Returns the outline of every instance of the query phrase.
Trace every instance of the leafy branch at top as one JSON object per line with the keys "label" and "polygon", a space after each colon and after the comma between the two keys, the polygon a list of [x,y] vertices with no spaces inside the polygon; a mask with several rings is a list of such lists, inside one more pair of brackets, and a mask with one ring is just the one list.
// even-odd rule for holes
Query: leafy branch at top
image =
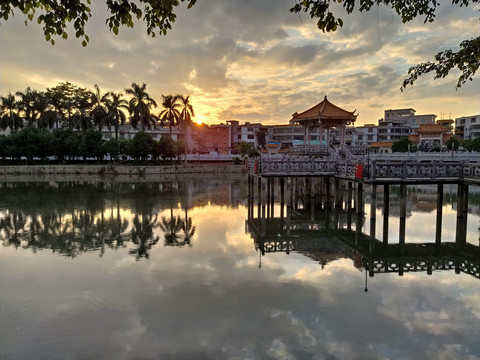
{"label": "leafy branch at top", "polygon": [[[55,45],[54,36],[60,36],[64,39],[68,39],[67,25],[72,24],[77,38],[81,38],[83,47],[88,44],[89,38],[85,31],[85,26],[91,15],[90,0],[45,0],[5,1],[1,0],[0,5],[0,19],[5,21],[15,14],[14,10],[19,10],[25,17],[25,24],[36,19],[37,23],[43,26],[43,32],[46,40]],[[189,9],[195,4],[197,0],[142,0],[138,1],[118,0],[106,0],[106,6],[111,15],[106,19],[106,23],[111,31],[117,35],[121,26],[134,27],[134,19],[143,20],[146,24],[147,33],[153,37],[157,34],[166,35],[167,31],[172,28],[172,24],[176,19],[175,8],[179,6],[181,2],[187,2]]]}

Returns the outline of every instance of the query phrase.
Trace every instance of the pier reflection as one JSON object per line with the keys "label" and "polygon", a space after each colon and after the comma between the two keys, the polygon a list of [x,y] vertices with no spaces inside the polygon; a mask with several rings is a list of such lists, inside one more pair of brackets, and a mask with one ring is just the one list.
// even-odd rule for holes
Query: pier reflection
{"label": "pier reflection", "polygon": [[[249,206],[246,228],[254,240],[255,247],[259,252],[259,266],[261,266],[261,257],[273,252],[298,252],[326,266],[330,261],[340,258],[351,258],[355,267],[365,270],[370,277],[383,273],[396,273],[400,276],[408,272],[425,272],[431,275],[434,271],[447,270],[469,274],[480,280],[480,239],[475,243],[466,241],[469,194],[468,185],[449,184],[446,192],[442,183],[420,187],[387,184],[367,186],[365,190],[362,184],[321,179],[288,178],[284,179],[260,179],[256,185],[250,178],[249,187]],[[414,211],[436,211],[436,221],[431,239],[421,243],[410,241],[406,235],[407,218]],[[441,238],[443,206],[449,202],[457,210],[455,238]],[[397,218],[399,224],[398,239],[389,239],[389,223],[392,218]],[[383,214],[383,224],[377,224],[377,209],[381,209]],[[382,238],[375,238],[377,225],[383,225]],[[369,231],[365,229],[367,222]]]}

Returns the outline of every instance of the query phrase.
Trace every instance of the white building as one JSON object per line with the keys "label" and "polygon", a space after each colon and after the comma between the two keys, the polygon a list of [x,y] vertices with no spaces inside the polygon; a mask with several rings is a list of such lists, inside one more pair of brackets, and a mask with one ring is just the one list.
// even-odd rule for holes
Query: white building
{"label": "white building", "polygon": [[432,114],[420,115],[415,115],[416,111],[412,108],[408,108],[404,109],[390,109],[384,111],[384,119],[380,119],[378,125],[378,142],[392,142],[397,141],[405,137],[407,137],[422,125],[433,124],[435,123],[436,115]]}
{"label": "white building", "polygon": [[378,126],[371,124],[367,124],[363,126],[354,127],[352,133],[351,145],[361,145],[368,146],[378,141]]}
{"label": "white building", "polygon": [[471,138],[480,137],[480,114],[478,115],[468,116],[457,118],[455,120],[455,135],[464,139]]}

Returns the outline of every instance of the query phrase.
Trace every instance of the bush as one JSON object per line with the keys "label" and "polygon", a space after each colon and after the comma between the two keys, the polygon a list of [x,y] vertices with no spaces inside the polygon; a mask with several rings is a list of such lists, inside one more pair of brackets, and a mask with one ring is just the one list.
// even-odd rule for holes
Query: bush
{"label": "bush", "polygon": [[235,157],[234,159],[233,157],[233,163],[234,165],[238,165],[242,164],[242,162],[240,158],[239,157]]}

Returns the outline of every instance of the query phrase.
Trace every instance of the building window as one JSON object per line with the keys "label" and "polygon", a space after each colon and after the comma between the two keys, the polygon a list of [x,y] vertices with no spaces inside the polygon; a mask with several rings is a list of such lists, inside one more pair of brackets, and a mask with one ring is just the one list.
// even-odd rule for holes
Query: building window
{"label": "building window", "polygon": [[254,135],[250,135],[250,133],[247,137],[247,139],[254,139]]}

